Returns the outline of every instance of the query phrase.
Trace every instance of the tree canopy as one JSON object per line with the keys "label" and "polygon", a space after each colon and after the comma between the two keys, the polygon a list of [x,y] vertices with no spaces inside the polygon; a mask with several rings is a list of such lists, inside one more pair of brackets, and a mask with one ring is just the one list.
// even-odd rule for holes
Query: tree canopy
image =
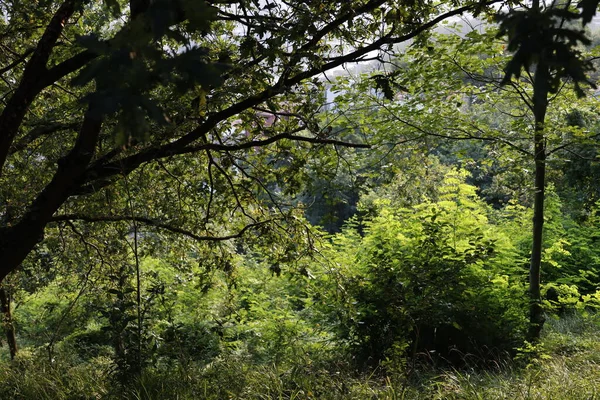
{"label": "tree canopy", "polygon": [[3,1],[1,27],[2,62],[0,142],[2,225],[0,229],[0,278],[15,270],[44,239],[70,226],[127,221],[151,230],[180,234],[199,241],[220,241],[238,237],[251,230],[289,229],[291,211],[280,194],[296,192],[302,184],[303,166],[318,153],[340,151],[344,147],[369,147],[349,130],[333,131],[316,116],[322,104],[327,73],[354,63],[380,57],[393,46],[415,38],[444,19],[467,12],[480,12],[494,2],[469,1],[438,4],[434,2],[346,1],[327,2],[219,1],[103,1],[68,0],[35,2]]}
{"label": "tree canopy", "polygon": [[[586,30],[600,1],[530,3],[496,0],[409,1],[373,0],[334,1],[266,0],[73,0],[32,2],[15,0],[0,2],[0,305],[9,320],[11,284],[26,293],[66,293],[72,303],[51,305],[65,312],[48,319],[55,331],[44,341],[49,355],[69,331],[65,317],[74,310],[82,314],[81,320],[105,323],[119,374],[140,374],[151,350],[150,313],[169,326],[157,328],[167,337],[186,335],[205,342],[206,361],[215,355],[220,342],[238,343],[249,325],[280,341],[285,335],[272,326],[260,326],[260,315],[271,315],[266,304],[277,303],[298,322],[297,333],[319,318],[327,319],[329,337],[346,342],[367,365],[398,353],[480,349],[496,345],[513,349],[526,334],[534,342],[540,337],[545,310],[596,308],[598,276],[596,237],[598,186],[589,178],[595,175],[598,106],[583,99],[596,87],[593,74],[597,53]],[[451,35],[435,33],[434,28],[463,16],[480,18],[485,28]],[[208,298],[218,281],[231,297],[205,300],[200,309],[179,286],[193,286]],[[280,277],[288,267],[290,278],[282,287],[264,285],[266,292],[285,292],[281,301],[256,292],[265,273]],[[381,67],[354,80],[349,72],[367,64]],[[266,358],[286,352],[275,345],[252,354]],[[181,315],[216,314],[210,326]],[[560,218],[562,201],[569,202],[569,217]],[[39,328],[31,324],[29,336],[40,338]],[[337,234],[328,237],[309,221]],[[249,338],[246,345],[264,346],[258,338]],[[74,306],[83,297],[89,299],[88,308]],[[248,275],[239,280],[236,265]],[[179,338],[162,341],[174,346]],[[523,318],[529,306],[529,325]]]}

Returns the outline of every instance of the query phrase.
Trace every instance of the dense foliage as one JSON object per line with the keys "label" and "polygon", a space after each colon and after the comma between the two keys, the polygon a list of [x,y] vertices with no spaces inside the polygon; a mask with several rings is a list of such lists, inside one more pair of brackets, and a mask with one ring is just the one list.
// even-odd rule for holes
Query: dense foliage
{"label": "dense foliage", "polygon": [[[535,369],[548,362],[547,344],[555,356],[578,351],[598,357],[586,334],[599,330],[596,313],[600,303],[600,187],[597,168],[600,106],[595,95],[595,42],[587,28],[599,1],[518,4],[499,1],[405,2],[370,0],[319,2],[292,1],[133,0],[0,2],[0,279],[0,306],[7,345],[1,354],[0,397],[21,399],[130,398],[358,398],[450,397],[451,389],[430,390],[424,378],[437,373],[432,385],[447,385],[452,370],[462,385],[469,376],[526,367],[523,376],[535,380]],[[580,329],[572,349],[565,326]],[[599,378],[584,367],[580,370],[593,381]]]}
{"label": "dense foliage", "polygon": [[364,235],[358,243],[340,243],[339,254],[348,254],[351,250],[347,247],[355,247],[356,255],[348,269],[348,290],[356,305],[348,317],[350,330],[346,335],[356,342],[358,356],[378,362],[390,351],[397,351],[399,356],[405,355],[407,348],[412,355],[424,352],[435,352],[434,357],[445,357],[458,366],[466,353],[478,354],[483,358],[495,358],[492,354],[515,348],[522,336],[524,327],[523,270],[518,268],[510,270],[506,267],[518,263],[519,255],[511,241],[501,229],[488,221],[489,208],[476,197],[475,188],[464,183],[464,173],[455,170],[448,172],[438,191],[439,201],[425,202],[409,208],[391,208],[385,203],[379,205],[377,215],[363,226]]}

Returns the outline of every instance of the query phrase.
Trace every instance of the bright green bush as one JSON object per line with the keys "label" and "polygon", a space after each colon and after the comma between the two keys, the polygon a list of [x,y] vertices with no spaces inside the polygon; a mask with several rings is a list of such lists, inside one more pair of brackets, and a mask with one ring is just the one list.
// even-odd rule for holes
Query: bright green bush
{"label": "bright green bush", "polygon": [[401,354],[440,356],[455,364],[464,362],[466,353],[474,354],[483,359],[511,350],[520,342],[525,326],[526,305],[524,282],[521,276],[508,276],[503,267],[514,260],[516,252],[487,219],[487,208],[477,199],[475,188],[464,183],[465,173],[454,171],[446,176],[440,201],[433,203],[426,203],[407,209],[392,209],[385,203],[380,204],[378,214],[364,225],[364,234],[352,259],[353,250],[345,247],[342,240],[338,240],[336,263],[346,265],[346,289],[351,299],[340,326],[346,327],[340,331],[350,342],[360,362],[372,363]]}

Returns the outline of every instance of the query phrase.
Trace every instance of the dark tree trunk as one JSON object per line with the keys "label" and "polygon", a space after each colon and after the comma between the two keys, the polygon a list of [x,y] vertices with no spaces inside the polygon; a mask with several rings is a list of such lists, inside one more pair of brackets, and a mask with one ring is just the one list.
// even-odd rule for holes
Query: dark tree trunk
{"label": "dark tree trunk", "polygon": [[52,50],[78,5],[78,0],[66,0],[57,10],[47,27],[31,57],[27,63],[19,85],[7,102],[0,116],[0,170],[0,174],[9,153],[10,147],[29,108],[35,98],[43,88],[42,79],[47,71],[46,65],[51,56]]}
{"label": "dark tree trunk", "polygon": [[3,317],[3,325],[10,353],[11,359],[13,359],[16,357],[18,350],[16,339],[15,330],[12,317],[11,310],[11,302],[10,295],[4,286],[0,287],[0,309],[2,313]]}
{"label": "dark tree trunk", "polygon": [[545,190],[545,147],[543,143],[544,138],[542,133],[536,133],[535,176],[534,212],[533,219],[533,235],[532,250],[530,264],[529,288],[530,296],[530,315],[529,340],[534,342],[539,339],[544,322],[543,310],[541,304],[541,292],[540,288],[542,247],[543,239],[544,208]]}
{"label": "dark tree trunk", "polygon": [[534,126],[534,159],[535,163],[533,233],[532,249],[530,263],[529,284],[530,306],[530,323],[528,335],[528,339],[533,342],[538,341],[545,320],[541,303],[541,295],[540,286],[544,215],[545,185],[546,161],[546,148],[544,126],[548,103],[550,73],[542,52],[540,59],[535,71],[533,100]]}
{"label": "dark tree trunk", "polygon": [[82,126],[75,144],[70,152],[59,161],[57,170],[53,178],[36,198],[22,218],[12,226],[0,228],[0,282],[11,272],[18,268],[38,242],[43,238],[44,230],[53,215],[71,194],[71,192],[81,185],[83,175],[93,156],[102,125],[102,121],[93,116],[89,110],[83,121]]}
{"label": "dark tree trunk", "polygon": [[150,4],[150,0],[130,0],[130,12],[131,18],[132,20],[138,16],[139,15],[146,11]]}

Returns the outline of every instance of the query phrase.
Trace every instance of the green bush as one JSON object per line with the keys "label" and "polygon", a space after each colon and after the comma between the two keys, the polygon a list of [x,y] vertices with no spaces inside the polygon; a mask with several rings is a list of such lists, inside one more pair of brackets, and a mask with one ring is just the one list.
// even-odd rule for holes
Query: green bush
{"label": "green bush", "polygon": [[474,187],[464,184],[464,174],[455,171],[447,175],[440,202],[423,204],[407,209],[394,210],[382,202],[377,216],[365,224],[364,233],[352,260],[346,256],[354,251],[338,245],[338,264],[346,263],[346,290],[351,299],[347,304],[347,310],[340,325],[344,327],[341,331],[351,343],[357,358],[361,363],[374,363],[399,354],[424,355],[428,358],[445,359],[453,364],[464,363],[473,354],[480,360],[497,357],[499,353],[510,351],[520,342],[525,326],[526,305],[525,290],[521,276],[509,277],[503,267],[514,260],[515,251],[487,219],[486,208],[476,197]]}
{"label": "green bush", "polygon": [[158,350],[158,354],[162,357],[177,360],[181,363],[185,363],[189,361],[198,361],[208,363],[220,353],[220,342],[219,337],[212,325],[206,322],[199,322],[195,323],[180,323],[172,324],[165,328],[162,334],[162,343]]}

